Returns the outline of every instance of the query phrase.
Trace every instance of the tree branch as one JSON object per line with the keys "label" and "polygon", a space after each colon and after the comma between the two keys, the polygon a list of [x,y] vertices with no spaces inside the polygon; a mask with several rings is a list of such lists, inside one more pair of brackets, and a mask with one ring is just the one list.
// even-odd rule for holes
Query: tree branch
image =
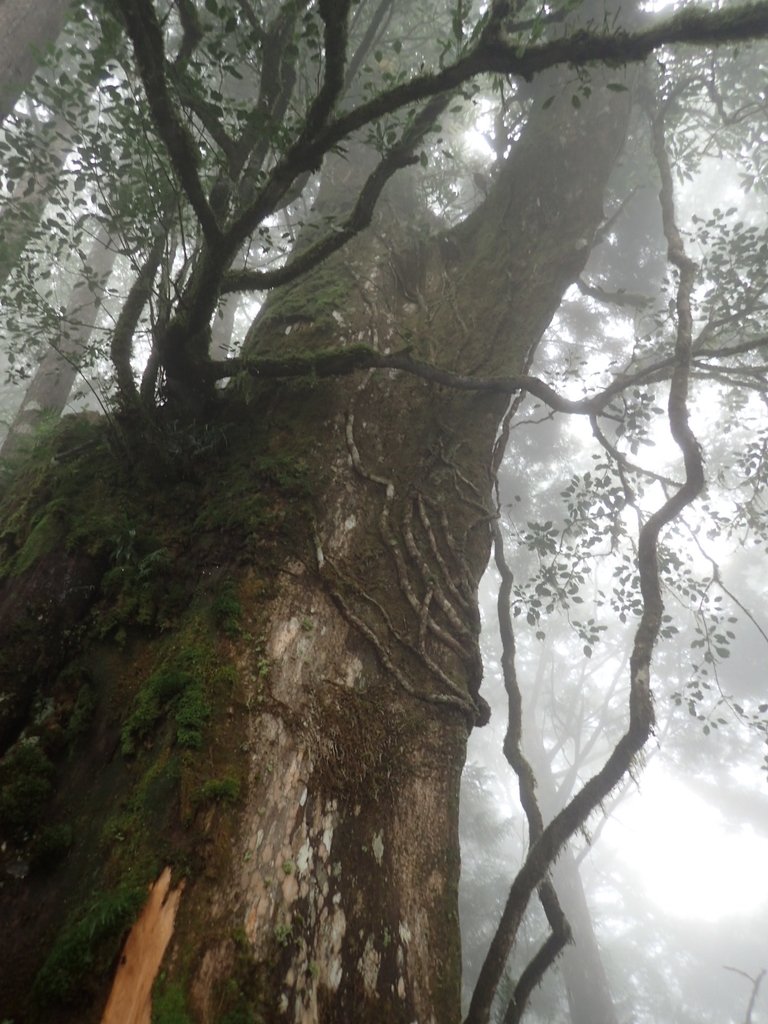
{"label": "tree branch", "polygon": [[319,0],[318,9],[325,26],[324,35],[325,69],[322,85],[306,116],[302,135],[303,139],[311,139],[328,120],[344,87],[347,43],[347,17],[352,0]]}
{"label": "tree branch", "polygon": [[518,40],[503,40],[497,35],[481,32],[477,43],[461,58],[437,72],[418,75],[381,93],[311,134],[305,130],[274,167],[267,181],[253,203],[231,229],[231,240],[238,245],[273,211],[296,177],[319,167],[325,154],[360,128],[409,104],[426,100],[441,93],[452,92],[477,75],[488,72],[514,75],[529,80],[542,71],[560,64],[582,67],[590,63],[602,62],[617,66],[644,60],[655,48],[672,43],[709,43],[713,45],[768,35],[768,0],[718,11],[686,9],[637,33],[618,32],[611,35],[583,31],[521,50]]}
{"label": "tree branch", "polygon": [[137,399],[137,390],[131,365],[132,341],[141,314],[151,293],[152,284],[164,249],[166,238],[165,231],[162,231],[155,240],[128,293],[113,331],[110,354],[115,370],[119,392],[124,402],[128,403]]}
{"label": "tree branch", "polygon": [[175,173],[199,221],[206,238],[214,243],[220,239],[221,233],[205,195],[199,176],[199,149],[189,131],[180,119],[169,92],[162,32],[151,0],[116,0],[133,45],[137,64],[153,119],[159,135],[166,148]]}
{"label": "tree branch", "polygon": [[242,270],[229,273],[222,279],[221,294],[237,291],[270,288],[285,284],[305,274],[341,248],[354,236],[369,226],[378,199],[385,185],[398,170],[415,162],[412,150],[421,140],[449,101],[448,95],[433,98],[416,117],[399,142],[386,153],[366,181],[348,218],[329,235],[305,250],[290,262],[275,270],[261,271]]}
{"label": "tree branch", "polygon": [[[544,829],[543,817],[537,800],[535,772],[522,751],[523,720],[523,702],[518,682],[515,659],[516,649],[510,606],[513,582],[513,574],[505,558],[503,536],[497,519],[492,524],[493,549],[496,564],[501,580],[497,600],[497,612],[502,648],[501,664],[504,684],[508,699],[508,724],[503,746],[505,757],[518,778],[520,798],[528,823],[530,844],[537,842]],[[545,878],[539,888],[539,897],[552,932],[521,974],[505,1013],[504,1024],[518,1024],[533,990],[571,938],[571,929],[559,903],[553,884],[549,878]]]}

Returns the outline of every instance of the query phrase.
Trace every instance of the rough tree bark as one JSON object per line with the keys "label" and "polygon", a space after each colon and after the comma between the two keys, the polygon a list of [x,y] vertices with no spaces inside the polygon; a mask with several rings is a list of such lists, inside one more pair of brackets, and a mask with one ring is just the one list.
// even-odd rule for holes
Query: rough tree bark
{"label": "rough tree bark", "polygon": [[[218,1021],[241,1000],[258,1021],[452,1023],[460,1017],[460,950],[457,914],[459,780],[468,730],[482,721],[476,588],[488,557],[493,443],[507,401],[498,395],[466,395],[387,371],[341,379],[252,386],[245,407],[250,426],[217,457],[233,475],[154,482],[156,511],[196,522],[184,549],[163,556],[184,564],[208,597],[225,584],[242,617],[214,645],[230,688],[222,710],[210,703],[201,758],[212,778],[205,783],[190,749],[180,757],[148,727],[180,700],[167,666],[191,659],[207,679],[219,679],[195,632],[199,619],[173,619],[174,636],[119,630],[124,646],[70,635],[88,605],[93,620],[115,624],[106,578],[151,577],[157,551],[141,547],[136,528],[112,545],[105,578],[103,549],[83,543],[76,554],[49,553],[29,567],[25,557],[32,533],[5,534],[16,562],[2,583],[7,704],[32,683],[57,708],[37,730],[69,729],[61,679],[73,673],[95,700],[94,722],[79,756],[61,767],[52,821],[74,805],[78,832],[53,881],[27,862],[22,828],[3,856],[14,877],[0,891],[4,928],[0,957],[11,1018],[96,1021],[108,988],[90,968],[81,984],[62,971],[80,921],[86,931],[98,902],[90,888],[128,884],[169,863],[185,884],[158,1004],[180,997],[195,1021]],[[448,236],[423,238],[403,248],[395,191],[374,229],[295,288],[278,294],[247,340],[250,351],[309,351],[366,343],[382,351],[408,344],[444,367],[485,375],[523,371],[564,290],[582,270],[602,216],[602,194],[623,140],[629,103],[624,95],[598,93],[576,113],[565,95],[547,111],[538,110],[479,210]],[[241,551],[221,511],[259,501],[270,554]],[[312,499],[290,503],[280,491],[296,457],[305,470]],[[57,638],[29,664],[30,616]],[[6,746],[13,750],[28,721],[18,714],[6,728]],[[140,812],[135,801],[147,791],[164,795],[168,804]],[[39,519],[61,539],[62,513]],[[149,677],[153,690],[143,705],[136,681]],[[30,920],[29,909],[47,898],[46,911]],[[74,618],[65,603],[76,589],[79,599]],[[116,868],[132,843],[131,869]],[[95,827],[111,820],[108,836]],[[126,812],[115,825],[115,804]],[[172,783],[162,772],[175,764]]]}

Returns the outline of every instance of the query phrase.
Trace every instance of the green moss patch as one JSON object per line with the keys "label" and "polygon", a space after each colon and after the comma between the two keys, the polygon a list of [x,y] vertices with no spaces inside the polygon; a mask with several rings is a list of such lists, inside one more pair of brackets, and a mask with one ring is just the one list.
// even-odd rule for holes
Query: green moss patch
{"label": "green moss patch", "polygon": [[91,902],[85,911],[65,926],[53,946],[34,983],[34,995],[39,1004],[71,1004],[81,1001],[90,991],[89,980],[107,969],[117,954],[124,935],[135,919],[146,897],[145,888],[134,885],[126,885],[111,891],[102,893]]}

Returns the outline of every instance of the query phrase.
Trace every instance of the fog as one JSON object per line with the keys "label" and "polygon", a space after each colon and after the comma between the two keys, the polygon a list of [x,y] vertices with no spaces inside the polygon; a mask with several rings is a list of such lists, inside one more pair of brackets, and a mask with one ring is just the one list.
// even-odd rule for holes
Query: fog
{"label": "fog", "polygon": [[[670,633],[658,644],[653,682],[658,726],[641,762],[572,844],[590,918],[573,921],[575,941],[531,1000],[530,1020],[550,1024],[673,1022],[765,1024],[768,1015],[768,814],[765,707],[768,626],[763,595],[768,568],[761,529],[745,522],[740,502],[750,488],[731,471],[752,431],[763,431],[765,408],[762,394],[746,396],[736,416],[717,383],[700,381],[690,395],[691,422],[708,459],[706,509],[691,508],[663,540],[674,558],[663,589]],[[576,605],[561,594],[535,623],[524,613],[547,559],[554,565],[574,522],[566,525],[560,503],[569,480],[604,471],[603,454],[586,422],[554,416],[528,399],[515,414],[499,479],[499,512],[517,588],[515,631],[518,679],[525,707],[524,749],[531,762],[551,777],[538,791],[543,805],[554,782],[558,807],[597,769],[624,727],[633,615],[617,614],[627,595],[616,598],[621,545],[607,533],[591,547]],[[507,716],[495,603],[500,577],[491,566],[481,588],[486,696],[493,706],[492,724],[471,734],[462,798],[463,876],[461,907],[465,952],[465,992],[471,991],[486,942],[498,919],[509,880],[523,859],[527,838],[515,777],[502,752]],[[583,277],[654,297],[641,313],[627,318],[572,290],[538,349],[541,362],[578,353],[579,381],[562,383],[577,398],[586,379],[598,386],[624,346],[632,346],[670,291],[665,269],[656,256],[631,267],[610,258],[617,248],[664,252],[651,189],[641,193],[642,216],[617,222],[617,238],[592,260]],[[761,233],[767,226],[765,199],[739,187],[737,164],[724,158],[705,161],[692,179],[678,184],[678,202],[686,239],[706,261],[699,226],[720,206]],[[635,464],[650,471],[638,509],[647,516],[680,473],[679,456],[662,415],[645,424],[630,447]],[[594,975],[593,936],[610,996],[610,1007],[572,991],[574,971]],[[529,950],[508,967],[510,985],[547,933],[545,923],[534,907],[528,929]],[[553,522],[556,541],[548,555],[536,554],[531,524]],[[635,513],[621,522],[631,537],[637,534]],[[766,510],[761,489],[755,495],[758,520]],[[585,620],[597,629],[585,650]],[[554,480],[542,471],[559,466]]]}

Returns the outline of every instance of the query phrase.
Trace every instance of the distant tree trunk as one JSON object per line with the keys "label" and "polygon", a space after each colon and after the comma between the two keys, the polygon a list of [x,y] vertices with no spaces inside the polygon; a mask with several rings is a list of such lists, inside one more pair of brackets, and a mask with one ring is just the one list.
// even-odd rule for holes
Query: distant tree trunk
{"label": "distant tree trunk", "polygon": [[553,879],[560,902],[572,928],[573,944],[564,951],[560,966],[565,983],[569,1007],[571,1024],[619,1024],[617,1016],[585,894],[577,862],[571,850],[566,849],[553,869]]}
{"label": "distant tree trunk", "polygon": [[64,314],[59,338],[48,349],[26,389],[23,400],[0,450],[0,459],[8,459],[18,452],[46,415],[60,415],[65,407],[82,364],[88,342],[93,331],[105,288],[116,257],[115,249],[109,247],[109,232],[100,225],[88,258],[85,271],[74,287]]}
{"label": "distant tree trunk", "polygon": [[226,359],[230,352],[236,312],[240,303],[240,296],[233,294],[226,297],[215,317],[212,326],[211,357],[217,360]]}
{"label": "distant tree trunk", "polygon": [[[0,891],[0,968],[8,1016],[26,1019],[95,1022],[107,993],[94,964],[110,969],[115,930],[131,916],[122,902],[107,915],[92,888],[133,884],[169,864],[186,882],[155,1007],[179,1006],[196,1021],[253,1020],[337,1024],[456,1024],[460,1017],[458,793],[468,731],[482,718],[476,589],[488,557],[494,444],[505,397],[460,393],[398,374],[381,372],[287,384],[245,383],[239,425],[223,427],[215,460],[202,462],[216,434],[167,424],[168,436],[188,460],[175,480],[149,458],[130,489],[118,492],[101,470],[91,484],[104,502],[119,501],[105,577],[86,597],[100,636],[77,657],[49,635],[64,633],[59,609],[99,548],[91,538],[72,555],[60,541],[66,569],[23,568],[32,541],[15,525],[15,577],[0,583],[0,609],[6,609],[7,691],[36,686],[55,702],[57,673],[65,663],[97,698],[87,749],[60,767],[53,813],[75,820],[78,836],[53,882],[33,872]],[[303,281],[276,293],[247,343],[251,352],[310,352],[366,343],[379,350],[407,347],[447,368],[484,375],[522,371],[569,284],[582,270],[602,214],[602,193],[625,136],[627,97],[601,95],[576,112],[567,96],[532,118],[480,209],[448,236],[413,235],[407,246],[392,247],[412,213],[385,199],[379,225]],[[147,580],[158,585],[170,575],[196,588],[147,635]],[[103,934],[109,921],[114,929],[91,955],[84,985],[61,971],[76,938]],[[45,673],[22,652],[28,616],[47,637]],[[131,603],[118,604],[114,589],[134,580]],[[36,985],[37,1010],[28,1001],[36,969],[54,946]],[[25,849],[18,836],[3,855],[7,862]],[[188,736],[194,709],[206,728]],[[208,705],[191,699],[206,679]],[[176,734],[157,730],[174,713]],[[60,505],[48,529],[63,531]],[[95,530],[89,503],[81,530]],[[56,576],[57,602],[50,606],[49,579]],[[297,476],[306,481],[309,497],[297,494]],[[13,597],[26,587],[23,612]]]}
{"label": "distant tree trunk", "polygon": [[[572,850],[567,847],[559,857],[552,870],[552,879],[561,904],[572,929],[573,941],[563,952],[559,965],[566,988],[571,1024],[618,1024],[618,1019],[595,931],[577,860]],[[570,793],[558,794],[551,763],[545,751],[541,736],[536,726],[532,724],[526,733],[526,749],[536,775],[539,801],[546,820],[551,820],[570,797]]]}
{"label": "distant tree trunk", "polygon": [[4,285],[40,220],[60,173],[65,159],[72,147],[70,126],[64,118],[54,117],[52,121],[39,123],[35,131],[34,150],[30,154],[28,171],[14,181],[11,193],[0,211],[0,289]]}
{"label": "distant tree trunk", "polygon": [[29,83],[46,49],[56,40],[66,21],[72,0],[36,0],[31,4],[26,0],[0,0],[0,123],[6,118]]}

